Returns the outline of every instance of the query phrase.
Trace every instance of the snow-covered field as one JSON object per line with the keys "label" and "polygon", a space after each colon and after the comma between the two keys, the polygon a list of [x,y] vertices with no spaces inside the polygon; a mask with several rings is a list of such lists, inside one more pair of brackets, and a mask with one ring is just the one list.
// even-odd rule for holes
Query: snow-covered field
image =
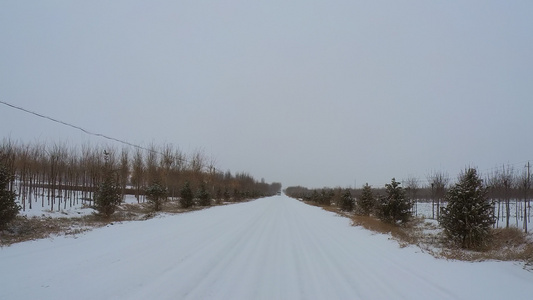
{"label": "snow-covered field", "polygon": [[383,235],[377,235],[358,227],[350,227],[350,220],[284,196],[275,196],[240,204],[213,207],[209,209],[139,221],[112,225],[94,230],[75,237],[59,237],[16,244],[0,249],[0,299],[470,299],[529,299],[533,293],[533,273],[524,270],[520,264],[509,262],[490,262],[474,263],[440,260],[422,252],[416,247],[399,248],[398,244]]}
{"label": "snow-covered field", "polygon": [[[91,208],[92,202],[90,201],[83,201],[77,198],[71,206],[70,203],[58,205],[57,199],[53,209],[48,201],[44,200],[44,201],[39,200],[35,201],[31,207],[27,204],[18,214],[22,216],[33,217],[60,218],[65,218],[79,217],[93,214],[95,210]],[[138,203],[134,195],[125,195],[123,203],[128,204],[133,204]],[[19,198],[16,202],[22,206]]]}
{"label": "snow-covered field", "polygon": [[[510,226],[516,227],[522,229],[524,224],[524,216],[523,212],[524,206],[523,202],[510,202]],[[437,205],[433,206],[432,202],[418,202],[416,209],[416,215],[425,218],[430,219],[436,216],[437,210]],[[500,209],[500,213],[499,218],[495,224],[495,227],[499,227],[502,228],[506,226],[506,222],[505,211],[503,205]],[[531,229],[533,225],[531,212],[528,208],[528,214],[526,219],[528,227]],[[497,206],[496,208],[495,215],[497,215]],[[441,202],[441,208],[443,205]]]}

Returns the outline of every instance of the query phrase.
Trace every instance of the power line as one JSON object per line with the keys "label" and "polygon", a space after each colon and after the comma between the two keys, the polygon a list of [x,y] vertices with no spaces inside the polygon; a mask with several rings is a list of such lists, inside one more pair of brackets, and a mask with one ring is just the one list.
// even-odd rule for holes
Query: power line
{"label": "power line", "polygon": [[61,124],[81,131],[87,134],[103,138],[121,143],[130,146],[138,148],[143,150],[150,151],[158,152],[150,149],[121,140],[99,133],[94,133],[81,127],[59,120],[39,113],[17,106],[10,104],[0,100],[0,103],[10,107],[30,114]]}
{"label": "power line", "polygon": [[[0,103],[5,105],[11,108],[19,110],[32,115],[52,121],[56,123],[76,129],[81,131],[86,134],[107,139],[113,141],[136,148],[158,154],[162,156],[166,155],[154,149],[151,149],[109,136],[104,134],[99,133],[95,133],[76,125],[59,120],[24,108],[8,103],[4,101],[0,100]],[[189,163],[191,162],[187,160],[182,158],[179,158],[182,162]],[[208,168],[216,172],[216,169],[212,166]]]}

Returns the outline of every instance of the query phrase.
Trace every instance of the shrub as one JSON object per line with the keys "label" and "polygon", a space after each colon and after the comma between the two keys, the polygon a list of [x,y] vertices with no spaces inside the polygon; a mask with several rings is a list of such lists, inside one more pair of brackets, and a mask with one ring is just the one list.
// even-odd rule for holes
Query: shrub
{"label": "shrub", "polygon": [[398,222],[404,223],[410,220],[411,215],[411,211],[412,204],[406,196],[404,190],[397,181],[393,178],[390,184],[385,184],[386,192],[386,196],[380,198],[379,202],[376,208],[377,216],[383,221],[389,223],[395,224]]}
{"label": "shrub", "polygon": [[194,204],[194,196],[192,190],[191,190],[189,182],[186,182],[180,193],[181,195],[180,203],[183,208],[189,208],[193,206]]}
{"label": "shrub", "polygon": [[346,211],[352,211],[354,207],[354,201],[351,194],[349,190],[348,189],[341,195],[339,206],[341,210]]}
{"label": "shrub", "polygon": [[443,208],[439,221],[446,235],[450,240],[459,244],[464,248],[476,248],[484,245],[490,237],[491,231],[491,227],[494,223],[493,208],[492,202],[487,198],[487,189],[483,184],[483,180],[480,179],[475,168],[468,168],[464,173],[460,174],[458,183],[450,189],[446,195],[447,207]]}
{"label": "shrub", "polygon": [[8,189],[9,185],[12,181],[13,177],[4,166],[0,165],[0,229],[2,229],[11,221],[17,216],[21,207],[16,204],[16,194]]}
{"label": "shrub", "polygon": [[147,197],[147,200],[152,204],[154,211],[160,211],[163,201],[165,201],[168,193],[167,194],[167,189],[157,182],[155,182],[147,188],[145,192]]}
{"label": "shrub", "polygon": [[361,196],[357,201],[358,210],[361,215],[365,215],[368,216],[373,210],[376,204],[376,200],[373,194],[372,188],[366,183],[363,187]]}
{"label": "shrub", "polygon": [[107,218],[111,216],[115,212],[117,207],[121,202],[122,196],[122,192],[121,188],[113,171],[112,171],[106,167],[104,178],[103,182],[99,185],[98,189],[95,194],[94,201],[94,208],[97,212],[97,214]]}
{"label": "shrub", "polygon": [[201,206],[210,206],[211,204],[211,196],[208,191],[207,191],[204,183],[202,183],[199,188],[197,193],[197,197],[199,200],[198,204]]}
{"label": "shrub", "polygon": [[231,196],[229,191],[227,187],[226,187],[224,191],[223,196],[225,202],[229,202],[231,200]]}

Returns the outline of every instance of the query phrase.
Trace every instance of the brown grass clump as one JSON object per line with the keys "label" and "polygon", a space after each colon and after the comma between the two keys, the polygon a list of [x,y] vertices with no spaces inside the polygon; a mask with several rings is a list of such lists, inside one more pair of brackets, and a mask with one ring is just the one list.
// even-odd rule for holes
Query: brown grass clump
{"label": "brown grass clump", "polygon": [[416,245],[422,250],[438,258],[452,259],[456,260],[469,261],[499,260],[504,261],[520,261],[525,263],[525,267],[533,270],[533,239],[529,238],[521,229],[515,228],[504,228],[492,229],[492,238],[487,246],[476,251],[463,249],[446,241],[437,223],[425,220],[421,218],[414,218],[410,221],[402,225],[398,225],[386,223],[372,216],[364,216],[351,214],[340,211],[337,207],[331,206],[323,206],[310,202],[305,202],[308,204],[321,207],[325,210],[333,212],[343,216],[351,218],[354,226],[361,226],[366,229],[378,233],[391,235],[391,237],[399,243],[400,247],[405,247],[411,245]]}
{"label": "brown grass clump", "polygon": [[465,260],[470,261],[498,260],[505,261],[522,261],[533,266],[533,243],[527,239],[527,235],[518,228],[511,227],[509,228],[498,228],[492,230],[492,238],[489,244],[485,247],[476,251],[467,251],[463,249],[455,248],[450,248],[442,250],[442,256],[449,259]]}
{"label": "brown grass clump", "polygon": [[421,230],[417,230],[417,225],[420,221],[419,219],[415,219],[411,221],[406,223],[401,226],[384,222],[372,216],[368,216],[352,215],[352,221],[354,226],[361,226],[366,229],[379,233],[384,234],[390,234],[393,238],[399,242],[401,247],[404,247],[410,245],[416,245],[419,243],[421,236]]}
{"label": "brown grass clump", "polygon": [[36,217],[27,218],[19,215],[16,219],[9,223],[8,227],[4,230],[0,232],[0,246],[4,246],[20,242],[45,238],[55,235],[75,235],[90,230],[91,228],[103,226],[112,220],[105,222],[100,221],[96,216],[88,216],[77,218],[58,218]]}

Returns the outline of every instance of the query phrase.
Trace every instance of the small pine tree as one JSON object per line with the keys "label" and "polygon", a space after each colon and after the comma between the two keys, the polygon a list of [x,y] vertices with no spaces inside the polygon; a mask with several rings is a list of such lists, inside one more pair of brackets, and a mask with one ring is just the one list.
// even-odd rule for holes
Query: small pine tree
{"label": "small pine tree", "polygon": [[201,206],[210,206],[211,204],[211,196],[209,192],[207,190],[204,183],[202,183],[199,188],[197,193],[197,197],[199,200],[198,204]]}
{"label": "small pine tree", "polygon": [[447,207],[443,208],[439,221],[446,235],[450,240],[459,244],[464,248],[474,248],[483,246],[490,237],[491,227],[494,223],[493,206],[487,195],[487,189],[483,184],[483,180],[480,179],[475,168],[468,168],[459,177],[459,182],[446,193]]}
{"label": "small pine tree", "polygon": [[13,177],[7,170],[4,166],[0,165],[0,229],[2,229],[11,221],[17,216],[21,207],[16,204],[16,194],[8,189],[9,186],[13,179]]}
{"label": "small pine tree", "polygon": [[224,191],[223,196],[225,202],[229,202],[231,198],[230,192],[229,191],[227,187],[226,187]]}
{"label": "small pine tree", "polygon": [[194,204],[194,196],[190,186],[189,182],[186,182],[180,193],[181,195],[180,203],[183,208],[189,208],[193,206]]}
{"label": "small pine tree", "polygon": [[346,211],[349,212],[353,210],[354,206],[354,201],[351,194],[350,190],[346,189],[346,190],[342,195],[340,199],[340,204],[339,206],[342,211]]}
{"label": "small pine tree", "polygon": [[244,195],[243,195],[236,187],[233,192],[233,202],[237,202],[241,201]]}
{"label": "small pine tree", "polygon": [[317,190],[313,190],[313,191],[310,197],[311,201],[312,201],[316,203],[320,203],[320,195]]}
{"label": "small pine tree", "polygon": [[393,178],[390,184],[385,184],[386,190],[386,197],[381,197],[377,206],[377,216],[383,221],[389,223],[395,224],[398,222],[404,223],[410,220],[411,214],[411,210],[412,204],[406,196],[404,190],[397,181]]}
{"label": "small pine tree", "polygon": [[121,203],[122,197],[122,192],[121,188],[116,179],[114,172],[106,167],[104,178],[103,182],[99,185],[98,189],[95,194],[94,203],[94,208],[97,212],[97,214],[106,218],[110,217],[116,210],[117,206]]}
{"label": "small pine tree", "polygon": [[147,200],[152,204],[154,211],[160,211],[162,207],[162,204],[166,199],[168,193],[167,189],[157,182],[155,182],[150,186],[146,189],[145,193],[147,197]]}
{"label": "small pine tree", "polygon": [[359,213],[362,215],[368,216],[373,210],[376,204],[376,200],[373,194],[372,188],[366,183],[363,187],[362,193],[360,198],[358,198],[357,203]]}

